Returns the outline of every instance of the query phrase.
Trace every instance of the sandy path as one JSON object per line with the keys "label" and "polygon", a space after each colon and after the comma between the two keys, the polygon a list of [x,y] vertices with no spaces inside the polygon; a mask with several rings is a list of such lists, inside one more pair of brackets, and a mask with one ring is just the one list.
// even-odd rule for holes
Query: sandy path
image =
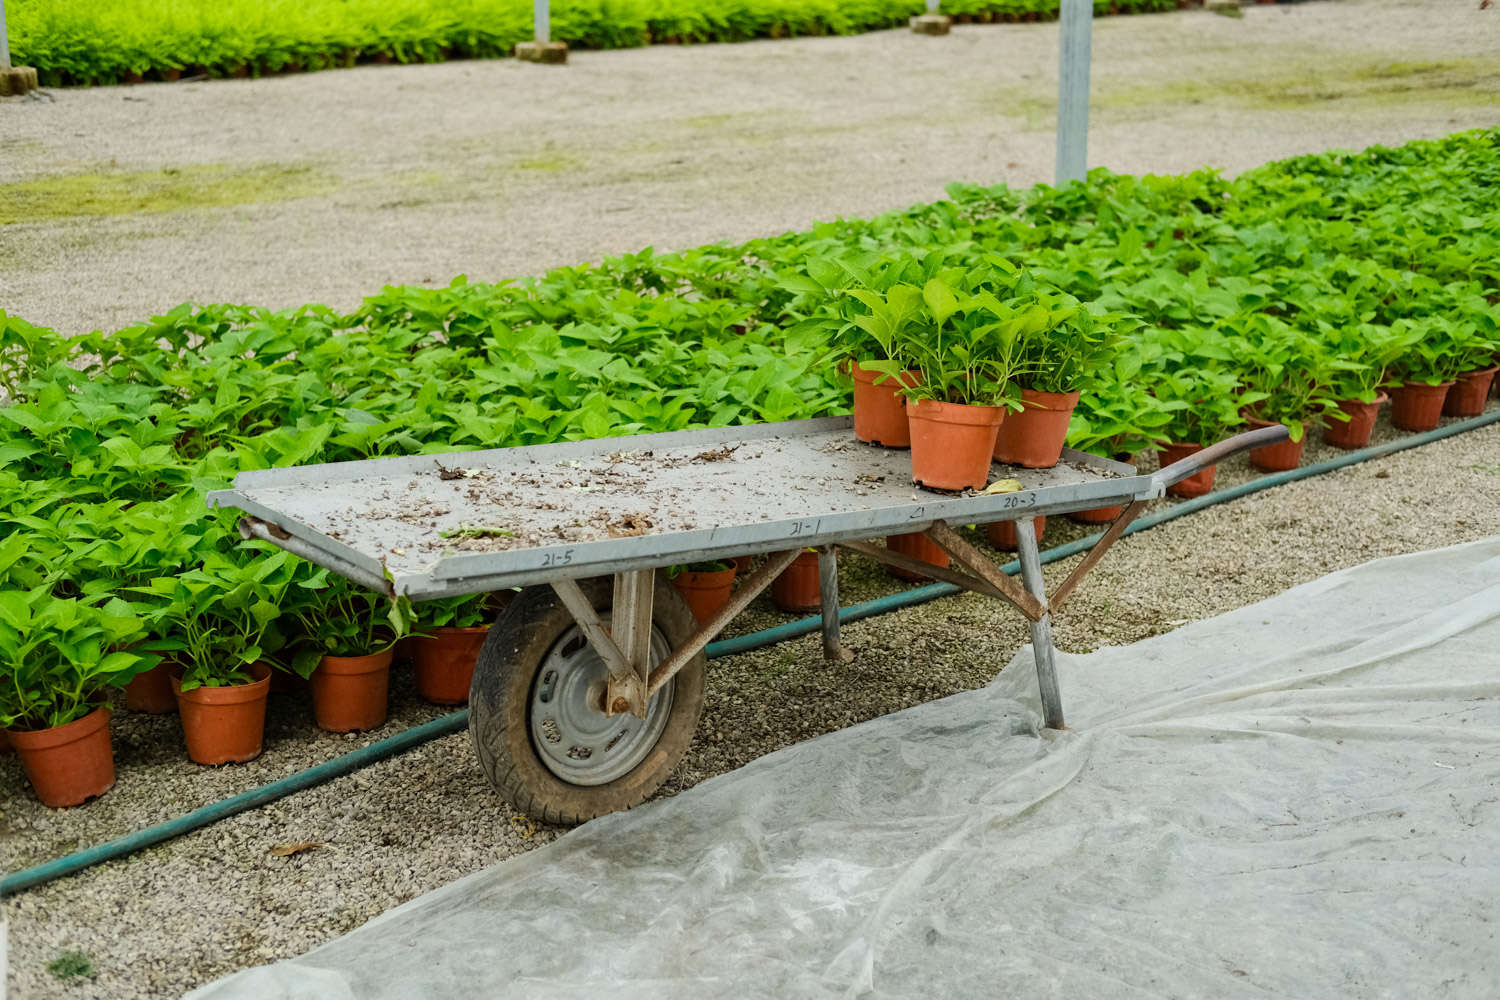
{"label": "sandy path", "polygon": [[[950,180],[1027,184],[1051,178],[1057,37],[1055,24],[961,27],[944,40],[895,31],[843,38],[576,54],[566,69],[504,61],[368,68],[275,79],[56,91],[54,104],[12,99],[0,104],[0,183],[46,181],[0,191],[0,308],[69,331],[124,325],[188,300],[248,302],[283,308],[315,300],[346,309],[387,282],[444,284],[457,272],[490,280],[651,246],[667,249],[780,232],[839,215],[865,215],[939,197]],[[1171,172],[1210,164],[1233,172],[1282,155],[1431,136],[1500,121],[1500,12],[1449,0],[1352,0],[1245,9],[1243,20],[1197,11],[1096,21],[1091,163],[1129,172]],[[177,210],[68,216],[102,199]]]}

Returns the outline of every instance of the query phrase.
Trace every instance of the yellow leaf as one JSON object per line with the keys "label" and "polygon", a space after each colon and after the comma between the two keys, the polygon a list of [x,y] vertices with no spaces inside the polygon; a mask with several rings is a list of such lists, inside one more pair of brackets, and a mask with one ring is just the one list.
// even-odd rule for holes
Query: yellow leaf
{"label": "yellow leaf", "polygon": [[1017,480],[1013,479],[1006,479],[997,481],[989,485],[983,492],[986,494],[998,494],[1018,492],[1024,489],[1023,485]]}

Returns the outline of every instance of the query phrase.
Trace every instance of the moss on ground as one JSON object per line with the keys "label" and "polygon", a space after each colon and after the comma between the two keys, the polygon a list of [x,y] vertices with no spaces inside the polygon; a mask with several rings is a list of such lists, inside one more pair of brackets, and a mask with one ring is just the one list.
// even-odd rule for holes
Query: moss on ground
{"label": "moss on ground", "polygon": [[156,213],[279,201],[329,192],[336,186],[333,178],[307,167],[289,167],[275,164],[240,167],[224,164],[202,164],[152,171],[111,171],[68,174],[0,186],[0,225],[49,221],[61,218]]}

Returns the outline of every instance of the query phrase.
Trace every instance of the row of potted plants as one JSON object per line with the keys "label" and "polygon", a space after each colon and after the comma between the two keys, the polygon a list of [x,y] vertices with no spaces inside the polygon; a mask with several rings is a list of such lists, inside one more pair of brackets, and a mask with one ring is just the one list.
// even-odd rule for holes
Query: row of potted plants
{"label": "row of potted plants", "polygon": [[[0,592],[0,655],[15,666],[0,689],[0,727],[19,756],[38,797],[49,806],[73,806],[108,791],[115,779],[109,732],[108,690],[123,687],[127,709],[180,715],[188,757],[206,766],[251,760],[261,753],[268,694],[275,687],[310,686],[316,724],[332,733],[368,730],[382,725],[387,717],[389,672],[397,641],[409,643],[418,693],[436,704],[463,704],[491,613],[488,594],[423,604],[421,625],[413,632],[409,604],[366,592],[321,569],[307,573],[283,553],[234,569],[208,561],[203,568],[151,582],[147,597],[170,598],[161,604],[132,605],[120,599],[59,598],[48,588]],[[227,591],[220,585],[227,570],[238,580]]]}

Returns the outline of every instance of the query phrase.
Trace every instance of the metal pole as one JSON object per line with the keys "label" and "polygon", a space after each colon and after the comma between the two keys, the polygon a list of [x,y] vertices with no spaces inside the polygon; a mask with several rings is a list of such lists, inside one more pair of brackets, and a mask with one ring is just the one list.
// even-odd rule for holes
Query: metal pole
{"label": "metal pole", "polygon": [[1093,9],[1092,0],[1061,0],[1059,92],[1055,182],[1058,187],[1072,180],[1084,180],[1086,175],[1091,35]]}
{"label": "metal pole", "polygon": [[[1060,692],[1056,674],[1054,652],[1050,627],[1050,615],[1045,614],[1030,624],[1033,648],[1045,724],[1047,728],[1058,729],[1065,728]],[[1045,605],[1046,593],[1032,517],[1017,518],[1016,527],[1019,560],[1022,578],[1029,592]]]}
{"label": "metal pole", "polygon": [[12,67],[6,23],[4,0],[0,0],[0,70],[8,70]]}
{"label": "metal pole", "polygon": [[828,660],[838,662],[848,662],[853,655],[841,645],[839,611],[836,548],[830,544],[818,547],[818,560],[824,657]]}
{"label": "metal pole", "polygon": [[550,41],[550,13],[549,0],[534,0],[534,40],[539,43],[546,43]]}
{"label": "metal pole", "polygon": [[929,14],[935,14],[939,12],[940,0],[926,0],[926,9]]}

